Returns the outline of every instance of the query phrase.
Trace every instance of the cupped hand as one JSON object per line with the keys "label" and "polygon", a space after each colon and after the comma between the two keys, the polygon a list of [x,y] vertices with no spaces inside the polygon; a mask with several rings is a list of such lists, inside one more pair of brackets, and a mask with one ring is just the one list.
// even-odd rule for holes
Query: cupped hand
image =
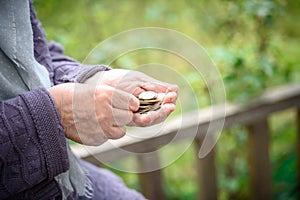
{"label": "cupped hand", "polygon": [[148,91],[153,91],[159,93],[159,97],[162,102],[161,108],[159,110],[148,112],[150,113],[144,114],[134,113],[132,120],[128,125],[143,126],[148,126],[153,125],[159,123],[163,121],[168,117],[170,113],[174,111],[178,94],[178,86],[174,85],[157,80],[141,72],[128,70],[116,69],[111,70],[97,73],[85,82],[90,85],[108,85],[129,93],[137,97],[141,92]]}
{"label": "cupped hand", "polygon": [[76,142],[88,145],[99,145],[103,143],[108,139],[118,139],[125,135],[125,125],[129,124],[133,119],[133,111],[138,110],[139,103],[137,99],[131,94],[107,85],[98,85],[93,87],[87,84],[82,84],[66,83],[49,88],[48,90],[52,96],[56,105],[66,137],[67,137]]}

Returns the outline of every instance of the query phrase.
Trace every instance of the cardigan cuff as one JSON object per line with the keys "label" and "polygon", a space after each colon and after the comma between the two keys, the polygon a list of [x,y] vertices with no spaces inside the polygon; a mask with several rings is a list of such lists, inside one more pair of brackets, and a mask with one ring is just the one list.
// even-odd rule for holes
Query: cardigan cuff
{"label": "cardigan cuff", "polygon": [[82,67],[76,77],[74,82],[81,83],[83,83],[88,79],[97,73],[97,72],[102,71],[108,71],[112,69],[109,66],[105,65],[97,65],[95,66],[86,66]]}
{"label": "cardigan cuff", "polygon": [[61,173],[66,171],[69,167],[69,163],[67,151],[67,143],[58,113],[53,100],[48,91],[44,88],[38,88],[28,93],[22,94],[21,97],[24,101],[29,111],[34,123],[44,156],[45,158],[48,175],[49,178],[52,178]]}

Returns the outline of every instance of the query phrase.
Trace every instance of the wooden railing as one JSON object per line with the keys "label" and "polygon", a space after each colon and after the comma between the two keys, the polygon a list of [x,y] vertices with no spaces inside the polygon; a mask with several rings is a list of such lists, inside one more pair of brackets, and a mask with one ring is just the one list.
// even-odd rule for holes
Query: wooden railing
{"label": "wooden railing", "polygon": [[[268,118],[272,113],[289,109],[295,109],[297,112],[297,141],[294,142],[297,144],[297,176],[298,184],[300,184],[300,84],[293,84],[270,90],[265,93],[259,98],[244,106],[227,104],[225,108],[226,113],[224,124],[225,129],[235,125],[242,125],[248,128],[248,149],[249,155],[247,159],[249,163],[250,185],[250,191],[251,199],[260,200],[264,200],[271,199],[272,192],[271,185],[271,168],[269,151],[270,135],[270,131],[268,125]],[[151,152],[172,140],[180,128],[183,133],[180,137],[176,137],[177,142],[190,137],[194,137],[192,131],[194,127],[198,128],[197,136],[194,140],[195,147],[199,151],[206,131],[210,123],[219,120],[222,114],[218,115],[218,110],[214,109],[214,114],[211,109],[184,114],[186,118],[190,118],[189,123],[182,124],[174,119],[167,123],[162,133],[154,137],[141,140],[116,140],[116,146],[128,151],[137,152]],[[214,148],[205,158],[201,159],[195,156],[197,160],[198,183],[199,199],[218,199],[218,192],[215,159],[215,152]],[[101,164],[100,161],[110,162],[122,158],[127,155],[121,153],[117,148],[104,145],[97,148],[87,150],[82,146],[73,146],[72,149],[78,156],[96,165]],[[143,194],[150,199],[156,200],[165,199],[162,182],[162,173],[160,169],[152,172],[138,174]],[[141,169],[152,167],[159,166],[159,155],[155,154],[145,157],[141,154],[136,158]],[[193,120],[199,118],[199,120]]]}

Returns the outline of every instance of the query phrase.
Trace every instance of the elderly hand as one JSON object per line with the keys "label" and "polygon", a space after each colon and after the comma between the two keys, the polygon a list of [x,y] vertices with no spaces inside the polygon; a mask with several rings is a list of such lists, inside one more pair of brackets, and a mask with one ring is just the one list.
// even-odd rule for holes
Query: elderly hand
{"label": "elderly hand", "polygon": [[100,72],[96,74],[90,78],[84,83],[91,85],[107,85],[126,92],[131,94],[137,97],[141,92],[146,91],[153,91],[159,93],[159,97],[162,101],[162,105],[159,110],[148,112],[150,113],[144,114],[134,113],[132,120],[128,125],[143,126],[148,126],[156,124],[164,121],[171,112],[174,111],[178,93],[178,86],[159,81],[140,72],[127,70],[117,69],[113,69],[109,71]]}
{"label": "elderly hand", "polygon": [[59,113],[62,124],[66,137],[76,142],[88,145],[99,145],[103,143],[108,139],[118,139],[125,135],[125,125],[129,124],[133,119],[133,111],[137,110],[139,106],[139,100],[131,94],[107,85],[98,85],[93,87],[87,84],[81,84],[67,83],[65,84],[61,84],[48,89],[54,100]]}

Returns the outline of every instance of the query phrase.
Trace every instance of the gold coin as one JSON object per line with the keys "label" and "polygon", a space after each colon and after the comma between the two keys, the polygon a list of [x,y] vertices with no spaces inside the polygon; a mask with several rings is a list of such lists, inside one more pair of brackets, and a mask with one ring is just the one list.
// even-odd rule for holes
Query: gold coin
{"label": "gold coin", "polygon": [[159,99],[156,99],[158,95],[158,94],[152,91],[144,91],[146,92],[142,92],[138,97],[140,102],[140,105],[138,111],[135,112],[137,113],[144,114],[150,112],[148,111],[153,111],[157,110],[161,107],[161,103]]}
{"label": "gold coin", "polygon": [[156,103],[156,104],[149,106],[151,105],[147,106],[140,106],[139,110],[137,112],[141,114],[144,114],[149,112],[150,111],[155,111],[161,108],[161,103]]}
{"label": "gold coin", "polygon": [[142,106],[144,105],[140,106],[139,105],[139,109],[144,109],[151,108],[153,106],[149,105]]}
{"label": "gold coin", "polygon": [[141,104],[143,104],[156,103],[160,101],[161,100],[156,99],[146,100],[140,100],[142,99],[139,100]]}
{"label": "gold coin", "polygon": [[159,104],[155,105],[151,108],[150,112],[151,111],[155,111],[161,108],[161,105]]}

